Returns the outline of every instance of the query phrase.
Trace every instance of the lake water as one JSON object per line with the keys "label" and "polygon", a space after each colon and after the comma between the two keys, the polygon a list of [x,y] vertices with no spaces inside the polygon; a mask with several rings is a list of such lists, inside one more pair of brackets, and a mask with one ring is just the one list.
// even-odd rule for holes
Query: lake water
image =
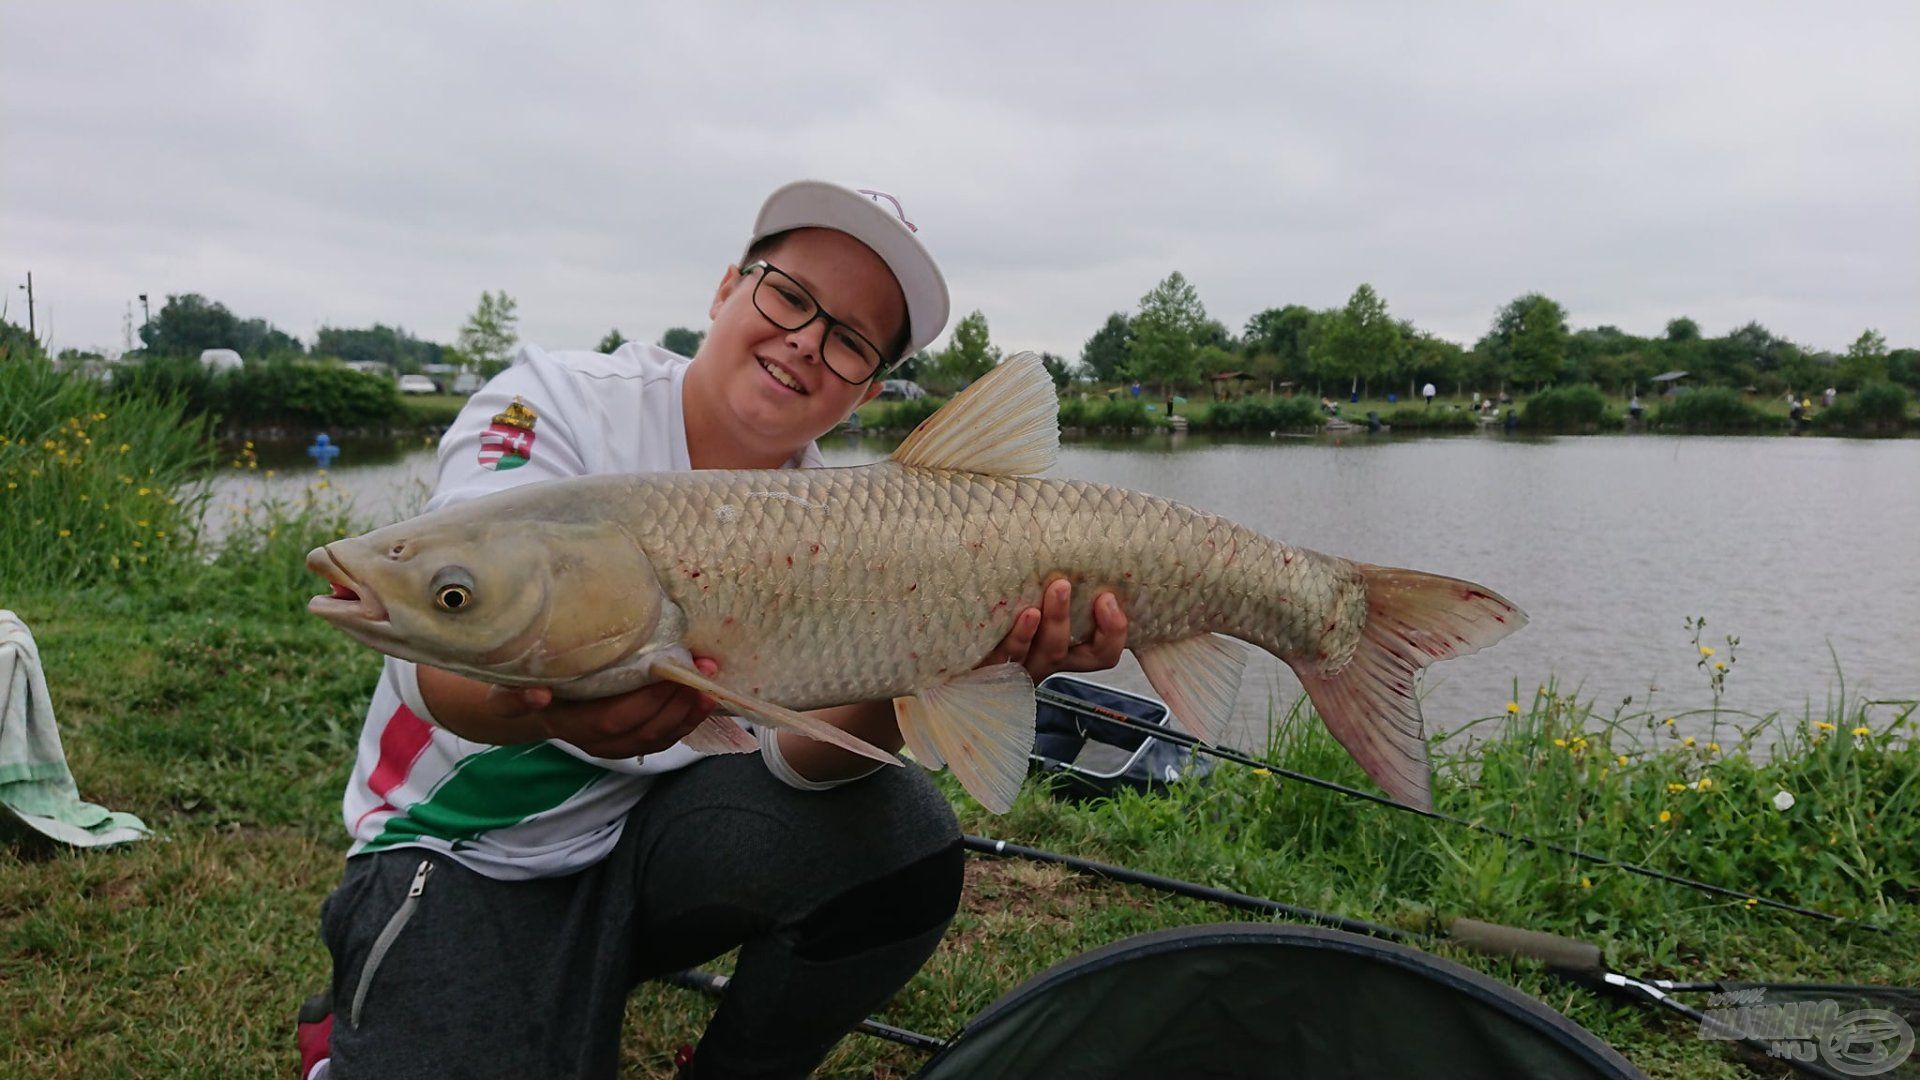
{"label": "lake water", "polygon": [[[1191,436],[1066,445],[1051,476],[1125,485],[1221,514],[1289,543],[1369,562],[1415,568],[1474,580],[1502,593],[1529,613],[1531,625],[1489,650],[1427,670],[1421,684],[1429,727],[1443,729],[1502,711],[1518,681],[1522,705],[1549,675],[1607,711],[1627,696],[1667,714],[1708,706],[1711,695],[1683,620],[1702,615],[1720,660],[1737,653],[1723,703],[1752,712],[1821,710],[1843,673],[1847,692],[1894,699],[1920,698],[1920,440],[1623,436],[1522,439],[1492,435],[1417,438],[1359,436],[1223,441]],[[413,448],[349,446],[328,477],[371,520],[403,516],[417,507],[434,475],[432,451]],[[1301,692],[1285,665],[1255,650],[1235,717],[1240,741],[1259,742],[1271,707],[1283,711]],[[296,449],[264,454],[260,471],[221,477],[211,515],[253,491],[296,492],[316,479]],[[885,456],[890,442],[835,434],[820,447],[831,465],[858,465]],[[1114,680],[1144,690],[1144,679],[1129,658]]]}

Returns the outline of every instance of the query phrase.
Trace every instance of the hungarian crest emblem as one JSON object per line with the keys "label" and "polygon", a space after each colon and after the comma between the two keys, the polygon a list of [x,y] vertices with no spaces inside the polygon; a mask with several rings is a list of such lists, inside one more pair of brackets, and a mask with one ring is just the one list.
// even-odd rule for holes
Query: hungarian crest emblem
{"label": "hungarian crest emblem", "polygon": [[534,428],[539,415],[517,395],[507,409],[492,418],[492,425],[480,436],[479,464],[486,469],[501,471],[520,467],[530,460],[535,438]]}

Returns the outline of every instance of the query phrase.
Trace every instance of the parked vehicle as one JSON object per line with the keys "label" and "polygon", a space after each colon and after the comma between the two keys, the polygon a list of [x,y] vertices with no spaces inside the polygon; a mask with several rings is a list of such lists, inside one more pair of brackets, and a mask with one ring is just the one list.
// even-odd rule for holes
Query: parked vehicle
{"label": "parked vehicle", "polygon": [[423,375],[417,374],[401,375],[398,381],[398,390],[404,394],[434,394],[440,392],[438,388],[432,380]]}
{"label": "parked vehicle", "polygon": [[878,397],[884,400],[910,400],[926,397],[926,391],[914,381],[902,379],[883,380],[881,392]]}

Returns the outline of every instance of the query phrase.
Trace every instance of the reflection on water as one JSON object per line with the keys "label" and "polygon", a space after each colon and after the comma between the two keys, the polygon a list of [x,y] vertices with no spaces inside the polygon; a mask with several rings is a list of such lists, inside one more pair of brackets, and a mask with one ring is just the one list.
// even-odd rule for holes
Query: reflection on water
{"label": "reflection on water", "polygon": [[[1725,701],[1730,708],[1797,713],[1810,700],[1817,716],[1836,681],[1836,656],[1850,692],[1862,689],[1882,698],[1920,698],[1920,441],[1632,436],[1516,440],[1501,437],[1375,438],[1214,440],[1196,436],[1068,443],[1050,476],[1121,484],[1219,513],[1292,544],[1372,562],[1471,578],[1501,592],[1528,612],[1532,624],[1489,651],[1432,668],[1421,682],[1429,724],[1443,729],[1499,712],[1517,689],[1523,704],[1549,675],[1609,710],[1626,696],[1670,714],[1709,704],[1710,696],[1682,620],[1705,615],[1718,660],[1737,654]],[[369,520],[396,520],[417,506],[433,476],[433,455],[424,449],[360,455],[349,448],[329,475]],[[1237,710],[1245,739],[1263,734],[1270,702],[1281,711],[1299,694],[1298,684],[1279,662],[1256,653]],[[861,464],[885,456],[891,441],[835,434],[820,444],[830,465]],[[222,490],[245,484],[296,491],[316,474],[294,462],[277,470],[275,480],[222,478]],[[1139,689],[1145,683],[1129,659],[1122,680]]]}
{"label": "reflection on water", "polygon": [[237,515],[267,500],[297,500],[310,493],[318,497],[348,500],[356,520],[384,523],[414,515],[424,505],[436,475],[433,438],[398,440],[346,439],[328,468],[322,469],[306,451],[307,443],[260,442],[253,444],[255,461],[249,466],[244,455],[232,457],[240,466],[226,465],[215,474],[205,520],[205,536],[214,541],[225,535]]}

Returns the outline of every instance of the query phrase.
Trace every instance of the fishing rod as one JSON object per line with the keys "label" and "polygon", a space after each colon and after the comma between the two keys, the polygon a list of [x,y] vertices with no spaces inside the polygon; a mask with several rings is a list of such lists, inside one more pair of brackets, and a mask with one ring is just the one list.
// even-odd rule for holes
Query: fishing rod
{"label": "fishing rod", "polygon": [[1407,806],[1386,797],[1276,765],[1227,747],[1211,744],[1168,726],[1161,726],[1045,688],[1035,688],[1036,700],[1065,711],[1177,745],[1192,751],[1270,773],[1280,777],[1388,807],[1398,811],[1480,832],[1605,867],[1622,870],[1641,876],[1837,924],[1862,928],[1878,933],[1892,933],[1891,929],[1868,922],[1761,896],[1597,854],[1449,814]]}
{"label": "fishing rod", "polygon": [[1834,984],[1683,982],[1641,978],[1608,967],[1599,945],[1573,938],[1464,918],[1447,921],[1444,933],[1405,930],[1282,903],[1269,898],[1240,893],[972,834],[962,837],[963,847],[977,853],[1063,866],[1090,875],[1266,915],[1282,915],[1347,931],[1415,945],[1446,941],[1485,955],[1525,958],[1542,963],[1550,975],[1581,985],[1606,990],[1681,1015],[1696,1024],[1702,1036],[1736,1043],[1766,1055],[1806,1075],[1832,1080],[1842,1075],[1811,1062],[1778,1056],[1777,1045],[1675,998],[1677,992],[1776,991],[1805,1002],[1820,994],[1859,997],[1908,1018],[1920,1013],[1920,989]]}

